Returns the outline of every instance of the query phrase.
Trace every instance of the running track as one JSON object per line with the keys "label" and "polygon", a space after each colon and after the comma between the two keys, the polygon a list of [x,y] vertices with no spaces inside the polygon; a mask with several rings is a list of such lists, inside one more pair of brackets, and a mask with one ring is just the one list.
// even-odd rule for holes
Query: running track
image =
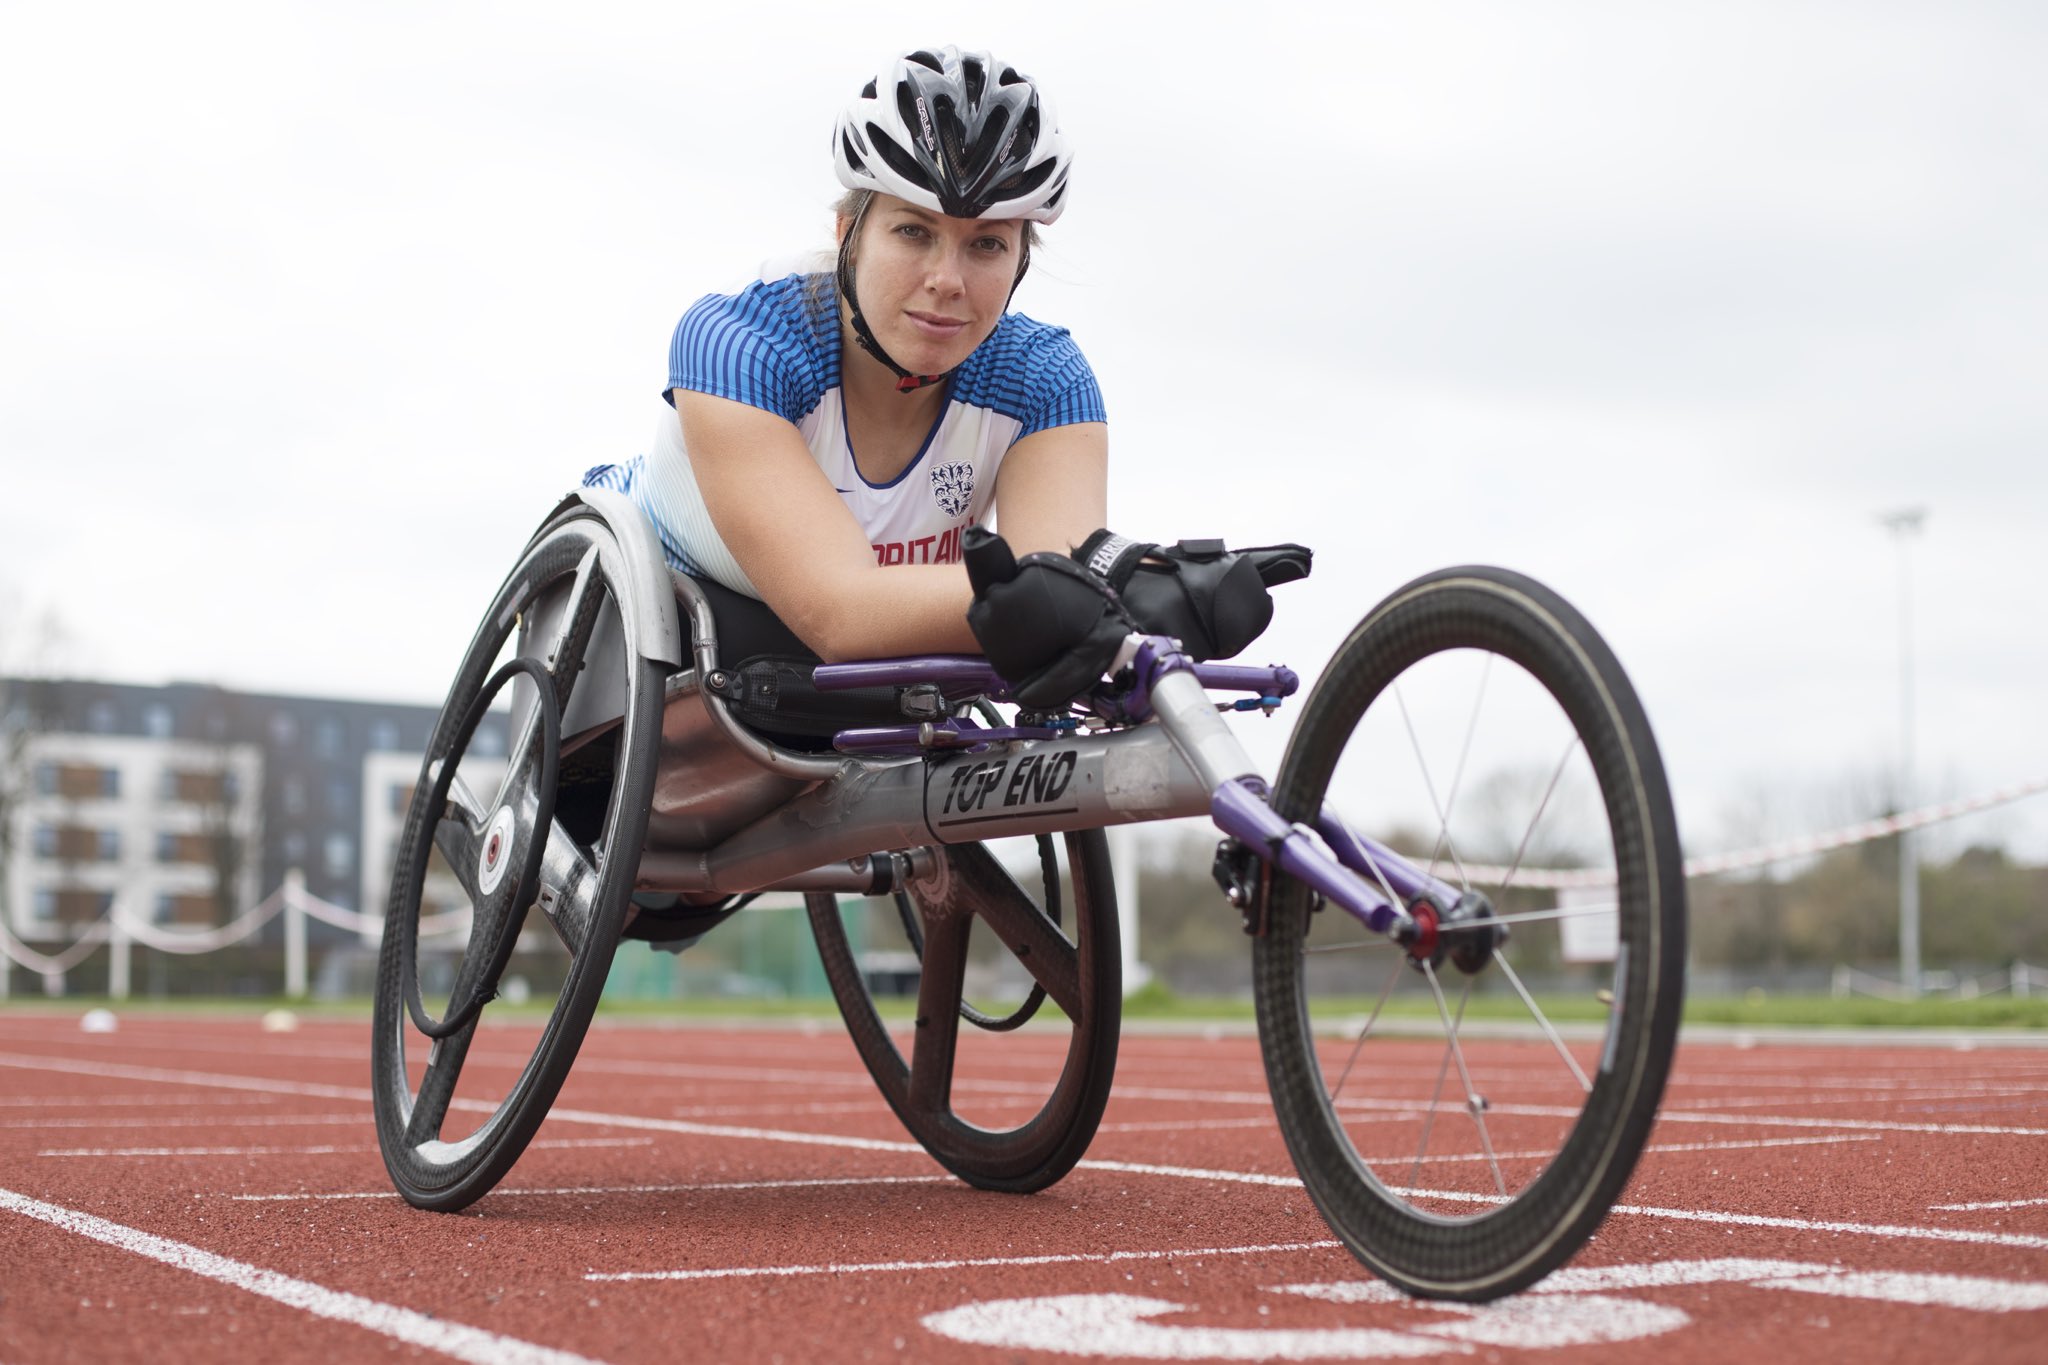
{"label": "running track", "polygon": [[[1409,1303],[1362,1276],[1291,1181],[1252,1038],[1126,1035],[1109,1114],[1083,1168],[1036,1197],[982,1194],[941,1175],[888,1114],[835,1022],[808,1029],[601,1027],[592,1033],[554,1116],[500,1190],[459,1216],[416,1212],[390,1194],[368,1120],[366,1025],[323,1021],[273,1035],[251,1018],[125,1015],[115,1035],[82,1034],[75,1013],[0,1011],[0,1362],[454,1359],[519,1362],[1189,1359],[1333,1359],[1765,1361],[2043,1361],[2048,1350],[2048,1050],[2027,1046],[1834,1047],[1687,1041],[1659,1128],[1625,1203],[1571,1267],[1520,1298],[1479,1311]],[[997,1068],[962,1077],[997,1116],[1017,1086]],[[472,1054],[515,1057],[531,1032],[506,1028]]]}

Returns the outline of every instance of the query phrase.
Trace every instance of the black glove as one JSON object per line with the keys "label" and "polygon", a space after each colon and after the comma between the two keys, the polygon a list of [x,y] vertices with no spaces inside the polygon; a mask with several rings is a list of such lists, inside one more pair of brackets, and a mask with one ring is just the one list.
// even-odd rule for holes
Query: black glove
{"label": "black glove", "polygon": [[969,625],[992,667],[1011,685],[1013,696],[1024,706],[1041,711],[1061,709],[1103,677],[1126,636],[1138,627],[1103,580],[1066,555],[1036,552],[1014,561],[1001,537],[975,527],[964,538],[964,555],[976,596],[967,613]]}
{"label": "black glove", "polygon": [[1104,529],[1093,532],[1075,552],[1075,558],[1109,582],[1142,630],[1178,638],[1187,654],[1196,661],[1231,657],[1249,645],[1269,625],[1273,610],[1267,588],[1308,576],[1313,558],[1308,548],[1290,543],[1227,552],[1221,540],[1184,540],[1170,546],[1139,542]]}

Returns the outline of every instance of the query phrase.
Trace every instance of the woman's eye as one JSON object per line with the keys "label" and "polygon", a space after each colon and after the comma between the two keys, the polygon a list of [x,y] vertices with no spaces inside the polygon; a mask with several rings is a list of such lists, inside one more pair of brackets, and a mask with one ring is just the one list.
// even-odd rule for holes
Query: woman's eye
{"label": "woman's eye", "polygon": [[907,223],[898,225],[896,232],[907,239],[916,240],[922,239],[925,234],[923,226],[913,223]]}
{"label": "woman's eye", "polygon": [[979,239],[976,244],[978,249],[990,253],[1000,253],[1008,250],[1008,244],[1006,240],[1000,237],[991,236]]}

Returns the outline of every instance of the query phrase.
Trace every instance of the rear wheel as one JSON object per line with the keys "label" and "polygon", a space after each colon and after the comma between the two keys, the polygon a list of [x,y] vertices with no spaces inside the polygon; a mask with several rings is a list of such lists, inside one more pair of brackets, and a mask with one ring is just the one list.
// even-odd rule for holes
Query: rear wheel
{"label": "rear wheel", "polygon": [[1312,823],[1328,810],[1491,907],[1490,920],[1440,924],[1435,944],[1395,945],[1287,877],[1272,877],[1253,961],[1261,1043],[1280,1125],[1303,1183],[1334,1231],[1369,1268],[1415,1294],[1487,1300],[1527,1286],[1571,1256],[1603,1218],[1633,1169],[1654,1119],[1675,1044],[1683,986],[1686,898],[1675,822],[1654,737],[1624,673],[1591,626],[1563,600],[1533,581],[1501,570],[1467,567],[1420,578],[1379,604],[1341,647],[1306,704],[1271,799],[1284,819]]}
{"label": "rear wheel", "polygon": [[[412,1205],[441,1210],[461,1209],[488,1191],[518,1159],[548,1111],[581,1044],[614,955],[644,837],[655,764],[665,666],[639,657],[631,611],[622,611],[624,554],[601,518],[581,510],[565,513],[535,537],[501,587],[467,652],[431,739],[398,847],[379,963],[372,1046],[374,1112],[385,1165],[399,1193]],[[445,1002],[431,1015],[420,986],[448,969]],[[537,990],[554,998],[536,1032],[524,1001]]]}
{"label": "rear wheel", "polygon": [[[980,1188],[1029,1193],[1053,1184],[1080,1160],[1100,1123],[1114,1071],[1122,1007],[1117,912],[1106,839],[1100,830],[1066,835],[1071,936],[1040,905],[1058,896],[1055,883],[1035,898],[982,844],[940,847],[940,871],[908,892],[921,940],[908,1058],[880,1016],[860,961],[849,940],[845,909],[830,895],[809,895],[807,905],[824,969],[857,1050],[890,1106],[917,1140],[947,1169]],[[1023,1012],[1014,1005],[969,1001],[970,937],[978,922],[1028,978],[1025,1003],[1040,993],[1055,1009],[1039,1009],[1031,1027],[992,1030]],[[1042,879],[1048,861],[1025,881]]]}

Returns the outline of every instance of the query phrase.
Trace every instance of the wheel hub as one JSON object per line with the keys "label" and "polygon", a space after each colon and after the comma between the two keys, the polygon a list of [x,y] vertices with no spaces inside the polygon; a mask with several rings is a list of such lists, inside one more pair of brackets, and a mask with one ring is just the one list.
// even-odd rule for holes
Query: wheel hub
{"label": "wheel hub", "polygon": [[514,839],[515,815],[509,806],[503,806],[494,814],[480,843],[476,882],[482,894],[490,895],[496,892],[512,862],[511,855]]}

